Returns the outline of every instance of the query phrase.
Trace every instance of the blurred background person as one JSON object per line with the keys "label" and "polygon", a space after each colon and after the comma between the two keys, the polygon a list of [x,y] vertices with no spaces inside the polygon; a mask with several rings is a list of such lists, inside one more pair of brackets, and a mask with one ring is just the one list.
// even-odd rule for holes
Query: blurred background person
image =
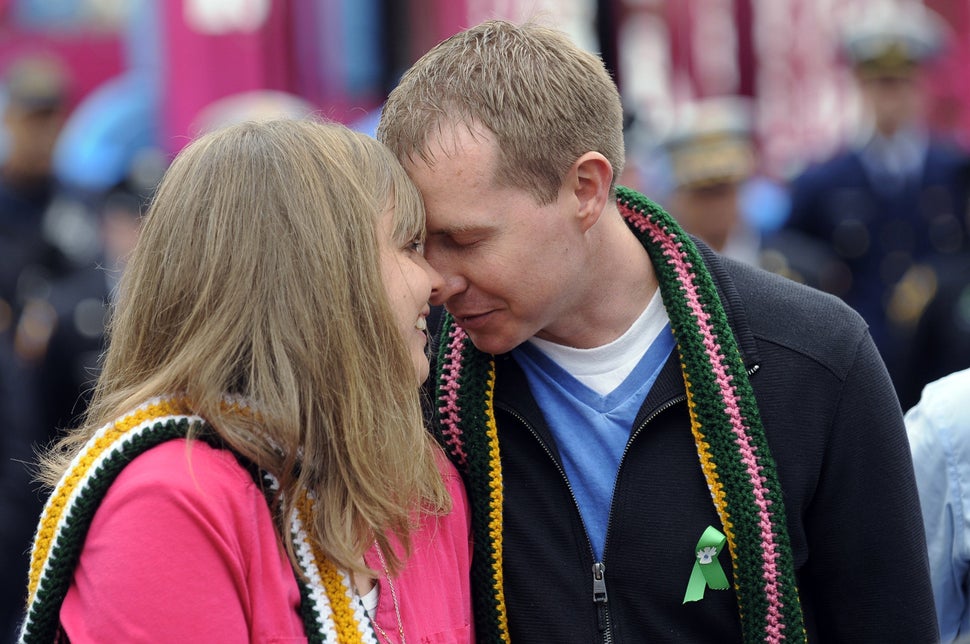
{"label": "blurred background person", "polygon": [[19,318],[27,299],[44,290],[54,276],[66,270],[68,262],[45,228],[46,216],[55,198],[57,183],[52,168],[54,148],[67,116],[69,87],[68,73],[58,59],[47,54],[28,54],[14,60],[4,71],[2,104],[3,154],[0,164],[0,306],[7,321],[4,339],[12,342],[12,323]]}
{"label": "blurred background person", "polygon": [[[970,367],[970,247],[958,253],[944,255],[911,272],[899,292],[899,300],[903,288],[913,293],[907,295],[907,299],[916,299],[925,305],[919,312],[913,331],[905,343],[902,366],[898,380],[899,397],[905,410],[918,402],[924,386],[947,375]],[[970,190],[970,162],[964,168],[964,184]]]}
{"label": "blurred background person", "polygon": [[931,577],[942,643],[946,644],[958,640],[965,643],[970,637],[970,520],[970,408],[965,402],[970,395],[970,369],[963,369],[936,380],[926,386],[918,403],[906,413],[905,419],[912,452],[928,547]]}
{"label": "blurred background person", "polygon": [[[35,459],[35,450],[59,437],[62,430],[78,423],[85,410],[99,370],[100,358],[105,348],[105,327],[108,309],[115,296],[120,275],[138,237],[142,212],[166,165],[156,152],[145,151],[140,159],[134,159],[129,176],[88,203],[98,224],[98,256],[91,262],[72,267],[49,281],[42,297],[36,296],[28,300],[26,315],[43,310],[43,331],[32,338],[29,360],[11,344],[0,377],[0,417],[6,416],[9,422],[3,426],[0,472],[0,541],[0,578],[23,582],[4,584],[0,596],[0,614],[10,630],[21,615],[27,574],[30,541],[45,498],[31,482],[31,464]],[[16,331],[23,334],[27,318],[21,317]]]}
{"label": "blurred background person", "polygon": [[88,204],[97,225],[97,256],[91,261],[74,268],[52,283],[45,301],[51,323],[43,345],[36,347],[29,371],[31,384],[46,403],[32,418],[36,424],[35,439],[41,444],[53,438],[58,430],[76,425],[85,409],[92,386],[97,377],[99,357],[105,348],[104,330],[109,306],[117,294],[117,286],[128,257],[138,239],[142,214],[167,165],[159,150],[147,149],[138,152],[131,160],[131,166],[124,179],[101,194],[91,196]]}
{"label": "blurred background person", "polygon": [[823,264],[841,265],[843,270],[829,270],[829,279],[820,285],[844,299],[864,317],[898,388],[901,380],[906,341],[926,297],[925,266],[939,256],[957,253],[967,247],[966,213],[967,191],[960,175],[968,157],[953,141],[933,135],[927,122],[924,69],[943,46],[944,28],[938,17],[919,3],[864,4],[864,14],[846,28],[844,45],[863,104],[864,118],[859,128],[837,155],[809,167],[791,183],[791,210],[784,234],[796,248],[801,238],[806,246],[826,249],[828,257]]}
{"label": "blurred background person", "polygon": [[27,554],[34,516],[40,511],[40,498],[32,491],[25,463],[33,459],[32,441],[37,437],[34,427],[41,413],[48,410],[46,397],[34,388],[33,376],[21,351],[31,344],[30,334],[47,327],[52,318],[40,318],[29,303],[48,296],[54,282],[69,272],[72,263],[51,236],[50,217],[60,188],[52,167],[55,146],[68,114],[70,83],[68,71],[56,57],[47,54],[31,53],[16,57],[4,70],[2,103],[3,155],[0,165],[0,355],[0,418],[3,422],[0,455],[0,576],[0,636],[9,640],[23,603],[21,581],[26,578]]}
{"label": "blurred background person", "polygon": [[721,254],[752,264],[760,264],[762,226],[771,228],[774,215],[770,209],[752,197],[759,191],[769,189],[764,178],[759,176],[757,148],[751,126],[751,106],[743,97],[723,96],[695,102],[684,110],[673,132],[663,143],[661,148],[668,176],[669,194],[659,197],[671,213],[687,231],[701,239]]}

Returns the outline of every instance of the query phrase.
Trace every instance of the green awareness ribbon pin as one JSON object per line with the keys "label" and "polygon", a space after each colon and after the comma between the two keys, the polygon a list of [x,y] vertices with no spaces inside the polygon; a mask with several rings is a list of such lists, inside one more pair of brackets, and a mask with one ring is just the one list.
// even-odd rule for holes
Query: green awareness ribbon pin
{"label": "green awareness ribbon pin", "polygon": [[726,542],[726,536],[721,532],[712,526],[708,526],[697,543],[695,551],[696,558],[687,587],[683,602],[696,601],[703,598],[706,587],[718,590],[729,589],[729,582],[717,558]]}

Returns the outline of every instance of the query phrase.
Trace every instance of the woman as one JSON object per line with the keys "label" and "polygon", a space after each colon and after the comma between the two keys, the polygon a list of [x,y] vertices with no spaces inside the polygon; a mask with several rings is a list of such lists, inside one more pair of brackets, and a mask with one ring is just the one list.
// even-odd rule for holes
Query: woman
{"label": "woman", "polygon": [[64,635],[72,642],[111,641],[469,641],[470,627],[468,516],[460,482],[422,426],[417,387],[428,375],[425,329],[429,295],[442,279],[423,259],[424,214],[421,198],[394,157],[374,140],[338,125],[281,120],[232,126],[200,138],[179,154],[159,186],[123,280],[103,368],[85,422],[42,460],[42,478],[56,486],[40,521],[33,551],[23,642],[45,642]]}

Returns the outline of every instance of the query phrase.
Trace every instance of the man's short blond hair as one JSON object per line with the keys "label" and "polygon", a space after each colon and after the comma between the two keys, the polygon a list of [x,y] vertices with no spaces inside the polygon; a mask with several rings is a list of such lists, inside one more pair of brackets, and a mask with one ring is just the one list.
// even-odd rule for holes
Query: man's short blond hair
{"label": "man's short blond hair", "polygon": [[429,164],[434,163],[434,154],[427,146],[432,136],[447,126],[468,126],[472,132],[481,125],[493,134],[500,150],[495,179],[501,184],[522,188],[532,193],[541,204],[555,199],[565,174],[579,156],[592,150],[603,154],[612,165],[614,178],[622,172],[624,157],[621,102],[616,85],[599,57],[580,48],[563,32],[533,23],[518,25],[503,21],[487,21],[444,40],[419,59],[404,75],[385,103],[377,135],[403,161],[418,158]]}

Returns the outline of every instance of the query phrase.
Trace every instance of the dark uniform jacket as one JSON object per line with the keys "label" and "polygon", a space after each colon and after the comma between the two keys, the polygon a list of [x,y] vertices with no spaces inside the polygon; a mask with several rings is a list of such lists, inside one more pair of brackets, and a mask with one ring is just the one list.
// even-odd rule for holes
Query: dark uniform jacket
{"label": "dark uniform jacket", "polygon": [[791,188],[792,209],[786,229],[807,237],[809,242],[826,247],[832,261],[843,267],[839,275],[816,276],[822,287],[840,296],[861,314],[870,325],[871,333],[893,376],[898,380],[909,321],[905,290],[896,293],[896,288],[912,268],[964,250],[968,247],[966,222],[968,187],[964,174],[967,154],[948,143],[930,140],[919,175],[903,180],[874,176],[868,171],[859,150],[846,150],[827,161],[812,166],[794,181]]}

